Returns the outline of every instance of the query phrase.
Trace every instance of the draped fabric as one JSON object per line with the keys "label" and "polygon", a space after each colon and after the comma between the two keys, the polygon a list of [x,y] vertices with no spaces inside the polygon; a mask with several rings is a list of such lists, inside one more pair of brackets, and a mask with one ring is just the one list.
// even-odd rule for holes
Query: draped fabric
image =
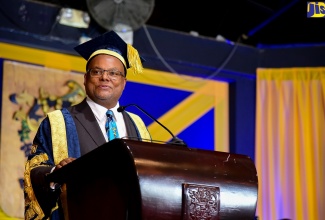
{"label": "draped fabric", "polygon": [[325,192],[324,188],[325,180],[325,100],[325,67],[317,68],[295,68],[257,69],[256,132],[255,158],[259,181],[259,194],[257,208],[257,216],[263,220],[277,220],[287,218],[293,220],[320,220],[325,218]]}

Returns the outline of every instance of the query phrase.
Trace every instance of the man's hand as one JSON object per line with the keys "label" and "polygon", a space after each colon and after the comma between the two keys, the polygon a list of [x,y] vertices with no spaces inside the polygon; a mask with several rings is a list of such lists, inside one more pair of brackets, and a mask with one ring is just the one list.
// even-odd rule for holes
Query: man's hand
{"label": "man's hand", "polygon": [[67,159],[62,159],[64,160],[60,161],[60,163],[56,165],[54,171],[59,169],[75,160],[77,158],[65,158]]}

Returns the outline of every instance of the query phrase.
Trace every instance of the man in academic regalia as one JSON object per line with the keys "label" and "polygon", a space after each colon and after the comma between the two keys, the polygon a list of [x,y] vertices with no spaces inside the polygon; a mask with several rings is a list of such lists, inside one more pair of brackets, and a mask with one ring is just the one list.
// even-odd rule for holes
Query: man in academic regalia
{"label": "man in academic regalia", "polygon": [[[46,175],[60,168],[109,141],[115,138],[120,138],[135,137],[139,140],[151,141],[151,137],[143,121],[139,116],[126,111],[118,112],[119,100],[126,85],[126,81],[127,69],[132,68],[135,74],[142,72],[142,59],[135,48],[125,42],[113,31],[109,31],[100,36],[75,47],[75,49],[87,62],[84,77],[84,84],[87,97],[79,104],[63,109],[50,112],[40,125],[36,135],[33,141],[33,146],[25,166],[24,181],[25,207],[25,219],[47,219],[60,220],[64,219],[64,210],[61,202],[60,195],[62,190],[60,185],[54,183],[50,183],[45,179]],[[112,132],[107,131],[106,127],[109,120],[110,124]]]}

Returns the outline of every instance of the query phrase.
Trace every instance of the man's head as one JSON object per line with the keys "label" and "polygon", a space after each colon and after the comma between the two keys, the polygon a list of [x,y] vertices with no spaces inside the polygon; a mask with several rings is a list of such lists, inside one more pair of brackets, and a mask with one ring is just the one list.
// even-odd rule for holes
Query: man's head
{"label": "man's head", "polygon": [[88,64],[91,59],[99,54],[107,54],[115,57],[119,59],[123,64],[126,69],[132,68],[135,73],[140,73],[143,71],[142,62],[145,60],[139,56],[138,52],[132,45],[128,44],[113,31],[109,31],[101,35],[82,44],[81,44],[74,48],[87,62],[86,67],[88,71]]}
{"label": "man's head", "polygon": [[86,72],[84,76],[84,84],[87,95],[95,102],[109,109],[116,105],[121,96],[126,84],[127,69],[132,68],[135,73],[142,73],[142,59],[135,48],[130,45],[125,43],[115,32],[111,31],[75,47],[75,49],[83,58],[87,60],[86,68]]}

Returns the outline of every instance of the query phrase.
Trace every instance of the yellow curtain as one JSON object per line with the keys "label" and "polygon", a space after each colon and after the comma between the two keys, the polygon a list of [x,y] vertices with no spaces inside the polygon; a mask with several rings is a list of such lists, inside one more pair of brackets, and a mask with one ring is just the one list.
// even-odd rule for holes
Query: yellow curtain
{"label": "yellow curtain", "polygon": [[257,216],[262,220],[277,220],[286,218],[293,220],[322,220],[325,216],[325,172],[324,168],[325,150],[325,66],[316,68],[295,68],[257,69],[256,130],[256,145],[255,156],[259,182],[259,192],[257,208]]}

